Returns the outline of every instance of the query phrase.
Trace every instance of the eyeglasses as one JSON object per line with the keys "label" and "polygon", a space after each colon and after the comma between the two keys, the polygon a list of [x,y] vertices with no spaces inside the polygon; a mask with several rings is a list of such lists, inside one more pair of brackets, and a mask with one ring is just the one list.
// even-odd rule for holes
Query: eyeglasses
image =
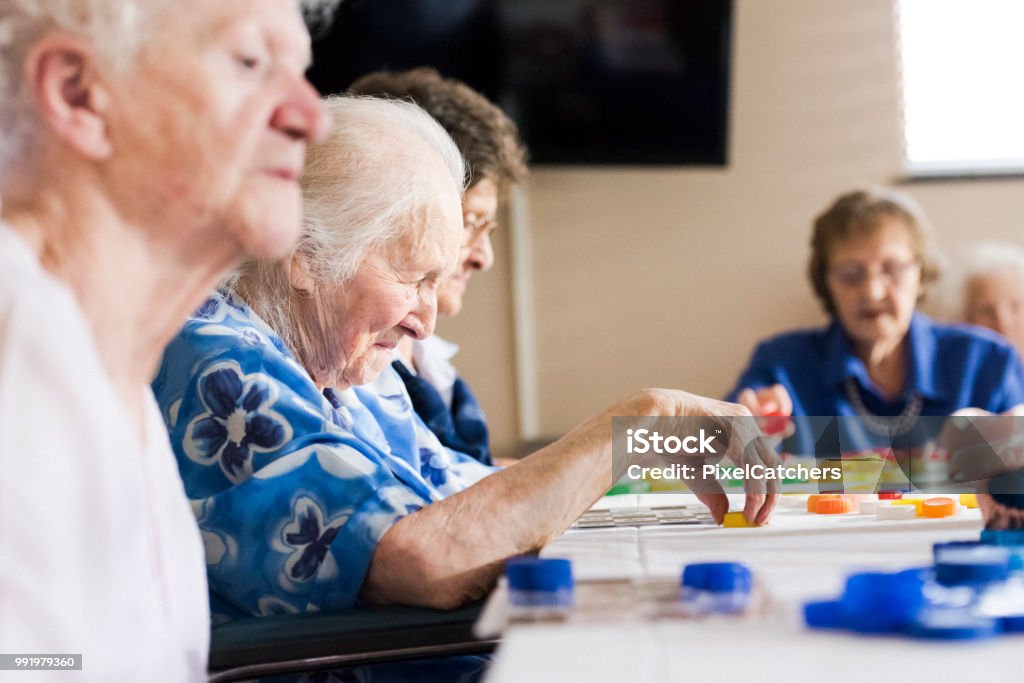
{"label": "eyeglasses", "polygon": [[835,283],[844,287],[852,288],[860,286],[866,282],[876,273],[880,275],[886,286],[897,287],[905,285],[914,273],[919,270],[920,264],[918,260],[908,261],[884,261],[876,268],[870,268],[862,264],[846,264],[829,268],[828,275]]}
{"label": "eyeglasses", "polygon": [[465,213],[463,217],[464,219],[464,227],[470,242],[483,235],[494,231],[499,226],[494,218],[478,217],[475,213]]}

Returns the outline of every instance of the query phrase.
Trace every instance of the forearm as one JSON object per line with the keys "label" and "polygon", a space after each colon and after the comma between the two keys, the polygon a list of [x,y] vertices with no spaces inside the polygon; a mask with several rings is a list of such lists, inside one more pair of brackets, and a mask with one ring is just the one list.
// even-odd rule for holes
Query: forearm
{"label": "forearm", "polygon": [[538,549],[563,530],[608,489],[612,482],[611,434],[614,409],[609,409],[578,427],[557,442],[533,454],[513,466],[492,475],[468,489],[406,517],[387,532],[375,552],[361,595],[371,602],[396,603],[451,607],[482,596],[500,573],[502,560],[510,556]]}

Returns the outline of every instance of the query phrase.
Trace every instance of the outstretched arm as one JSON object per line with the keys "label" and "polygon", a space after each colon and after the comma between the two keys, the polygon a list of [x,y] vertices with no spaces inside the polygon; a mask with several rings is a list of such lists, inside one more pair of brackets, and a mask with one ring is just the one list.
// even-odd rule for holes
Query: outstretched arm
{"label": "outstretched arm", "polygon": [[[536,550],[567,527],[612,485],[614,476],[612,458],[612,416],[683,416],[706,415],[732,417],[749,416],[749,411],[739,406],[675,391],[654,389],[637,392],[587,421],[556,442],[459,493],[405,517],[388,530],[375,550],[360,597],[372,602],[414,604],[449,609],[484,595],[501,571],[501,563],[507,557]],[[766,522],[778,498],[775,494],[750,493],[745,510],[752,523]],[[701,497],[720,518],[728,504],[724,494],[706,494]],[[758,455],[770,461],[775,453],[766,447]]]}

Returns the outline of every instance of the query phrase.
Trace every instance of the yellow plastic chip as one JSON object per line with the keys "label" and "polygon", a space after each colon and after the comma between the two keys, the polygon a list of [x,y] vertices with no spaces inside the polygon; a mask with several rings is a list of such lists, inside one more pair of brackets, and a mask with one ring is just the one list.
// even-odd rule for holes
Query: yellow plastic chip
{"label": "yellow plastic chip", "polygon": [[741,512],[729,512],[724,515],[723,526],[727,528],[744,528],[752,526],[747,521],[743,513]]}
{"label": "yellow plastic chip", "polygon": [[960,494],[959,499],[960,504],[965,507],[973,509],[978,507],[977,494]]}

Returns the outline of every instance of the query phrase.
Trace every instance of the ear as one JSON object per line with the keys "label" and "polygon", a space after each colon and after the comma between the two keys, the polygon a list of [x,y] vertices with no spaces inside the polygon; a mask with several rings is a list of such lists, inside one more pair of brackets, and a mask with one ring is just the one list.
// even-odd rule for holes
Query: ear
{"label": "ear", "polygon": [[289,282],[292,288],[302,296],[309,296],[313,294],[315,290],[315,280],[310,272],[309,264],[305,256],[301,252],[295,251],[284,264]]}
{"label": "ear", "polygon": [[25,77],[40,117],[55,136],[84,157],[93,160],[107,159],[112,153],[112,145],[108,135],[106,118],[109,102],[109,94],[99,77],[97,58],[90,47],[80,38],[65,32],[53,32],[45,36],[32,47],[26,57],[24,69]]}

